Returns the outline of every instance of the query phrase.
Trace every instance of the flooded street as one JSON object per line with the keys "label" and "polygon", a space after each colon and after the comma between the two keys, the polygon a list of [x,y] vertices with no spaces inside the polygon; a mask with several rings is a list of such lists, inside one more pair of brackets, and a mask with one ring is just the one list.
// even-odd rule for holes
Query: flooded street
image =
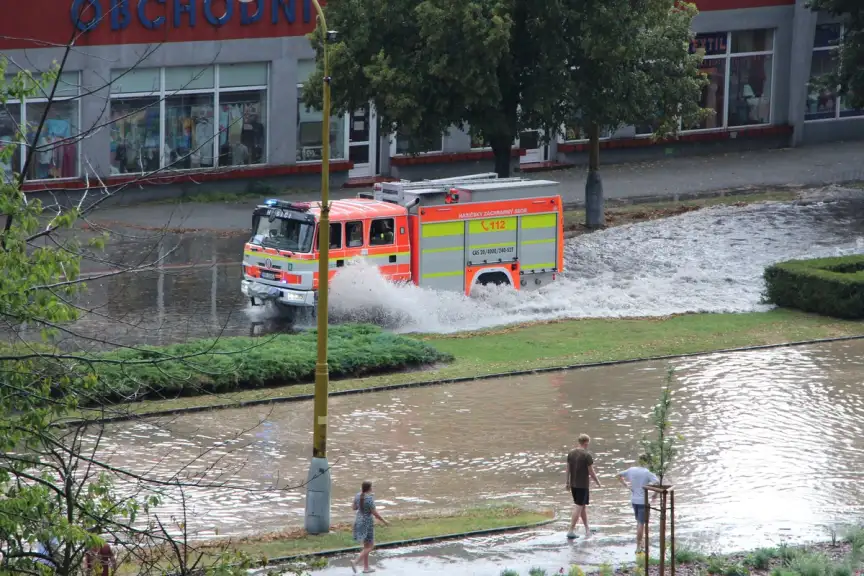
{"label": "flooded street", "polygon": [[[570,497],[564,490],[564,455],[582,431],[590,434],[604,488],[592,492],[591,515],[600,542],[613,547],[628,542],[633,525],[626,492],[613,475],[630,464],[638,453],[638,439],[649,430],[648,415],[660,392],[666,365],[655,362],[543,375],[332,398],[328,457],[333,468],[333,521],[351,519],[350,501],[363,479],[372,479],[382,514],[413,514],[503,501],[567,512]],[[824,537],[823,526],[864,517],[864,485],[860,481],[860,464],[864,459],[864,396],[862,390],[864,341],[707,356],[672,362],[678,371],[673,429],[684,437],[670,480],[677,486],[678,532],[684,539],[696,539],[712,548],[732,549],[777,543],[780,537]],[[273,406],[230,410],[108,426],[101,448],[103,455],[132,469],[167,477],[200,456],[183,474],[195,476],[209,469],[200,481],[226,483],[246,489],[186,489],[193,515],[189,520],[198,537],[268,531],[302,524],[305,492],[273,489],[300,484],[305,477],[311,450],[311,402]],[[560,531],[518,537],[547,539],[556,547],[566,546]],[[177,513],[176,502],[166,501],[162,514]]]}
{"label": "flooded street", "polygon": [[[699,311],[738,312],[765,309],[760,303],[763,288],[761,276],[766,264],[790,258],[864,252],[864,199],[836,203],[803,205],[776,203],[711,208],[659,220],[617,227],[567,240],[565,252],[566,272],[561,280],[538,291],[491,290],[479,298],[388,284],[375,270],[363,265],[348,267],[337,276],[332,287],[331,316],[335,322],[370,321],[398,331],[448,332],[536,320],[583,317],[647,316]],[[129,264],[159,261],[155,270],[92,279],[81,303],[92,312],[84,315],[75,328],[83,334],[105,336],[123,343],[163,344],[198,337],[268,332],[288,329],[268,309],[252,309],[239,292],[240,264],[245,235],[188,234],[129,238],[110,243],[107,260]],[[88,262],[84,270],[93,273],[105,269],[102,263]]]}

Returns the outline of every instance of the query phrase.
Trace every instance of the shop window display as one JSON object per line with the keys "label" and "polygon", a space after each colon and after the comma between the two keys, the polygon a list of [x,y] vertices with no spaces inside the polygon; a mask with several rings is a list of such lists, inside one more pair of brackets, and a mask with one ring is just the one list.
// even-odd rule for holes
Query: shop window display
{"label": "shop window display", "polygon": [[[29,167],[27,178],[33,180],[68,178],[77,176],[78,172],[78,105],[77,101],[55,101],[49,105],[48,103],[26,102],[27,140],[36,147],[34,158]],[[38,139],[34,144],[33,139],[41,119],[47,108],[47,115]]]}
{"label": "shop window display", "polygon": [[160,103],[158,98],[132,98],[130,99],[115,99],[111,101],[111,174],[151,172],[160,168],[159,154]]}
{"label": "shop window display", "polygon": [[805,113],[805,120],[831,120],[852,117],[864,116],[864,110],[855,109],[848,105],[849,98],[838,96],[836,87],[826,84],[827,76],[836,71],[837,63],[836,57],[843,35],[844,30],[842,25],[838,23],[817,25],[814,40],[814,49],[811,60],[810,78]]}
{"label": "shop window display", "polygon": [[442,152],[443,148],[443,137],[437,140],[437,146],[434,142],[431,146],[423,146],[417,143],[417,149],[412,149],[413,142],[409,133],[405,129],[400,129],[395,135],[395,153],[400,155],[411,154]]}
{"label": "shop window display", "polygon": [[[323,146],[322,136],[323,114],[320,110],[308,108],[302,103],[302,87],[298,87],[297,95],[298,99],[297,134],[297,161],[321,161]],[[340,160],[345,158],[345,122],[343,117],[331,116],[330,121],[330,160]]]}
{"label": "shop window display", "polygon": [[14,174],[19,172],[21,165],[21,148],[17,145],[20,135],[20,104],[8,104],[4,107],[0,107],[0,151],[6,151],[6,154],[0,153],[0,182],[10,182]]}
{"label": "shop window display", "polygon": [[765,124],[770,123],[771,103],[771,78],[773,58],[769,55],[754,55],[750,56],[733,57],[731,61],[729,89],[730,96],[728,126],[739,126]]}
{"label": "shop window display", "polygon": [[711,59],[705,58],[699,68],[707,76],[708,84],[703,88],[700,107],[709,109],[713,112],[700,123],[685,128],[690,129],[711,129],[723,127],[724,117],[726,79],[725,77],[726,65],[726,59]]}
{"label": "shop window display", "polygon": [[213,94],[192,94],[167,97],[165,101],[165,137],[163,153],[165,160],[165,166],[174,169],[188,169],[211,168],[215,165],[214,150],[214,139],[217,131],[214,121]]}
{"label": "shop window display", "polygon": [[260,164],[266,162],[266,91],[260,91],[220,93],[219,114],[219,166],[237,165]]}
{"label": "shop window display", "polygon": [[112,76],[122,88],[112,95],[111,108],[112,125],[111,158],[112,174],[148,172],[162,168],[176,169],[207,169],[219,166],[235,166],[266,163],[267,159],[267,99],[268,63],[257,62],[201,67],[193,66],[112,71]]}

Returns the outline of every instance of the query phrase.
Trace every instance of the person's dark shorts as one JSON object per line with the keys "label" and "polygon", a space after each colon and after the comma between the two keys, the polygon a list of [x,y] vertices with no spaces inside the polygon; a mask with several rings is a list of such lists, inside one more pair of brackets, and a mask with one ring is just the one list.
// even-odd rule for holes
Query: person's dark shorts
{"label": "person's dark shorts", "polygon": [[577,488],[571,487],[571,492],[573,499],[574,504],[580,506],[584,506],[589,504],[589,489],[585,488]]}
{"label": "person's dark shorts", "polygon": [[633,509],[636,520],[638,524],[646,524],[646,505],[632,504]]}

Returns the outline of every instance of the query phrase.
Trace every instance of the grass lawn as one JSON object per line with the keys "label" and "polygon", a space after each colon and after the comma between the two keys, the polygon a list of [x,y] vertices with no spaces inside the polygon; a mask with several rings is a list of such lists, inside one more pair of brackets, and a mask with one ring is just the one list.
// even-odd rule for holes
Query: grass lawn
{"label": "grass lawn", "polygon": [[[514,506],[504,505],[468,509],[445,515],[387,519],[390,523],[387,527],[376,522],[375,533],[377,545],[400,541],[443,536],[489,529],[528,526],[550,520],[554,517],[552,511],[529,511]],[[336,525],[328,535],[310,536],[300,529],[269,536],[265,540],[260,538],[241,541],[232,547],[243,551],[254,557],[274,558],[297,555],[358,546],[352,539],[352,524]]]}
{"label": "grass lawn", "polygon": [[[693,314],[659,318],[570,320],[504,327],[482,332],[416,336],[443,353],[453,354],[456,361],[420,372],[403,372],[363,378],[331,380],[330,391],[336,391],[485,375],[511,371],[657,356],[714,351],[728,348],[857,335],[864,335],[864,322],[844,321],[790,310],[776,309],[765,313],[727,314]],[[113,407],[112,413],[146,413],[187,407],[228,405],[240,402],[310,394],[314,388],[310,383],[272,388],[167,400],[151,401]]]}
{"label": "grass lawn", "polygon": [[[376,522],[375,533],[377,545],[426,538],[440,538],[462,533],[492,529],[528,527],[554,519],[553,511],[531,511],[510,505],[491,506],[472,508],[438,515],[388,518],[388,527]],[[211,561],[227,550],[243,553],[254,559],[272,559],[356,547],[357,543],[352,540],[352,524],[340,524],[331,527],[331,532],[325,535],[311,536],[301,529],[297,529],[234,540],[215,540],[198,548]],[[124,564],[118,572],[124,574],[135,574],[134,564]]]}

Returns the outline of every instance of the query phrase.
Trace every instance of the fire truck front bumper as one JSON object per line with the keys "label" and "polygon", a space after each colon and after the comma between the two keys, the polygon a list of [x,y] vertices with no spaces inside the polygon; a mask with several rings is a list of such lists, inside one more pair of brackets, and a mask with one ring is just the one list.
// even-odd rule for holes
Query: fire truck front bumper
{"label": "fire truck front bumper", "polygon": [[305,307],[315,307],[317,300],[317,293],[313,290],[294,290],[283,287],[272,286],[244,279],[241,282],[241,290],[242,294],[250,299],[253,305],[262,305],[266,302],[269,301],[288,306]]}

